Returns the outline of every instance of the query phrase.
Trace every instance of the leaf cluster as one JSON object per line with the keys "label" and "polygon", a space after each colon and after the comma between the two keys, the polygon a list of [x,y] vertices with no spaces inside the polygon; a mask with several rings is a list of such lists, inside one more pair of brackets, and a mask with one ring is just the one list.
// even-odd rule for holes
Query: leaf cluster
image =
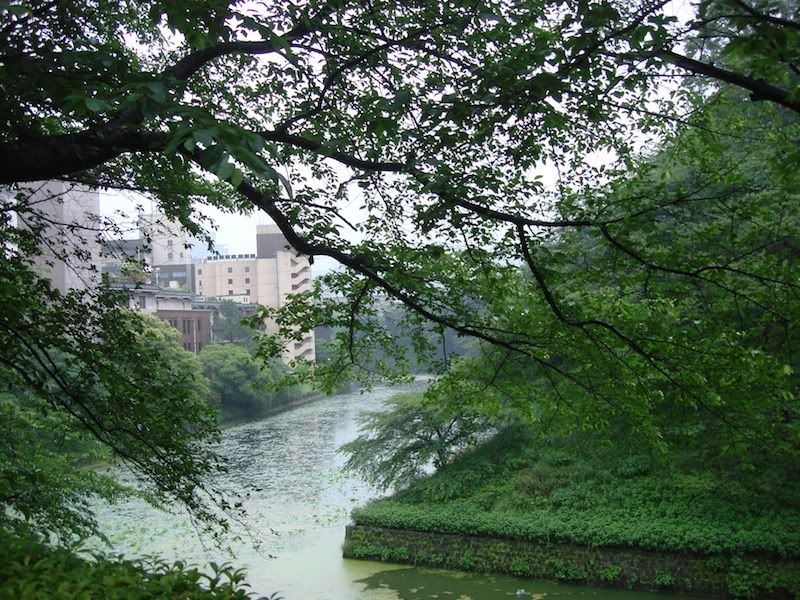
{"label": "leaf cluster", "polygon": [[44,596],[60,599],[80,597],[90,599],[166,598],[243,600],[255,597],[243,581],[243,572],[228,565],[211,565],[212,571],[206,572],[180,562],[169,564],[154,558],[131,560],[101,555],[89,556],[69,548],[48,546],[29,534],[19,535],[0,531],[2,542],[0,549],[0,596],[30,600]]}

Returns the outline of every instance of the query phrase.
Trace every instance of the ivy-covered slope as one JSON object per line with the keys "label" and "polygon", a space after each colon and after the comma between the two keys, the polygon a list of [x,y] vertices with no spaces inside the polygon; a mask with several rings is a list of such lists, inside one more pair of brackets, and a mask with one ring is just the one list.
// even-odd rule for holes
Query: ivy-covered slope
{"label": "ivy-covered slope", "polygon": [[689,454],[664,459],[588,446],[578,437],[567,439],[546,439],[529,431],[506,431],[430,477],[424,478],[388,499],[376,501],[353,512],[355,524],[424,531],[492,536],[514,539],[558,541],[601,546],[623,546],[672,551],[707,553],[760,553],[784,557],[800,557],[800,479],[795,466],[766,467],[747,472],[705,462],[702,457]]}

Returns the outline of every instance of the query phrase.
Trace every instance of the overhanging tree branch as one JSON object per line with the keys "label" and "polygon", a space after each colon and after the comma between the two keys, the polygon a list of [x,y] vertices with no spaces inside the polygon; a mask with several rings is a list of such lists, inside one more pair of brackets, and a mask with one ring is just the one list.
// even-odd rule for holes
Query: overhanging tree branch
{"label": "overhanging tree branch", "polygon": [[785,107],[800,114],[800,102],[790,99],[788,92],[763,80],[756,79],[706,63],[699,61],[669,50],[657,53],[663,60],[691,73],[708,77],[715,80],[731,84],[751,92],[751,100],[756,101],[770,101]]}
{"label": "overhanging tree branch", "polygon": [[0,184],[56,179],[102,165],[127,152],[157,152],[163,149],[166,135],[143,132],[117,132],[106,134],[99,132],[82,132],[0,145]]}
{"label": "overhanging tree branch", "polygon": [[522,254],[542,293],[548,305],[558,320],[573,327],[584,328],[588,326],[594,326],[606,329],[632,349],[636,353],[650,360],[655,358],[653,354],[644,349],[639,343],[623,333],[616,327],[608,322],[597,319],[587,319],[583,320],[573,319],[564,313],[546,282],[542,273],[536,264],[531,253],[523,225],[518,225],[517,230]]}
{"label": "overhanging tree branch", "polygon": [[732,0],[733,3],[740,7],[752,17],[757,20],[770,23],[777,26],[800,30],[800,22],[785,19],[760,12],[742,0]]}

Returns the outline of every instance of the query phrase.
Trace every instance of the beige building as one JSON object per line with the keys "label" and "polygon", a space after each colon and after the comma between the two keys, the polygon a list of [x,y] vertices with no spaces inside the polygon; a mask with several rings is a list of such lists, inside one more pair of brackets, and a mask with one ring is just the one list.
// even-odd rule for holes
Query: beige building
{"label": "beige building", "polygon": [[163,213],[144,213],[139,216],[138,227],[142,236],[145,240],[150,252],[150,266],[154,268],[166,265],[191,264],[191,249],[189,236],[179,223],[167,219]]}
{"label": "beige building", "polygon": [[[196,295],[207,299],[214,298],[227,299],[244,304],[258,304],[271,307],[281,307],[289,295],[311,290],[311,270],[307,257],[296,254],[276,225],[259,225],[257,229],[257,254],[226,255],[209,258],[195,264],[194,280]],[[309,332],[301,342],[289,342],[284,353],[285,362],[300,358],[313,361],[315,357],[314,332]]]}

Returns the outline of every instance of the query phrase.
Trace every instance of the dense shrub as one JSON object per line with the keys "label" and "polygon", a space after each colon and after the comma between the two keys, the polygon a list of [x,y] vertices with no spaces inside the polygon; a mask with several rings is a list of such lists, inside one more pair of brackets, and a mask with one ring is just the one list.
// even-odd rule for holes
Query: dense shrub
{"label": "dense shrub", "polygon": [[87,600],[179,598],[183,600],[242,600],[253,597],[244,583],[242,570],[212,564],[213,573],[207,574],[179,562],[170,564],[154,559],[133,561],[99,556],[82,556],[69,549],[50,547],[33,538],[15,536],[5,532],[0,532],[0,598],[24,600],[81,598]]}

